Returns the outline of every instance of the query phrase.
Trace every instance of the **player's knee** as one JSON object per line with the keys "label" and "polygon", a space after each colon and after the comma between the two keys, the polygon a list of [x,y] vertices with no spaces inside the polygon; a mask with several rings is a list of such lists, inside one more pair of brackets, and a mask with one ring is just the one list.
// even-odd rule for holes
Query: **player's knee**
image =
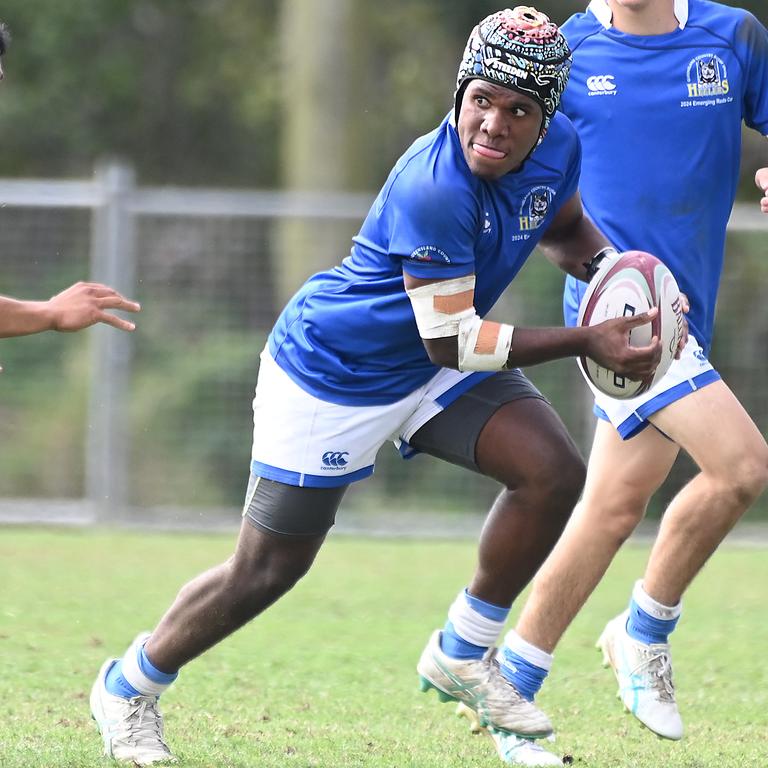
{"label": "player's knee", "polygon": [[604,517],[605,525],[603,529],[606,535],[614,540],[617,546],[621,546],[633,533],[644,516],[646,507],[644,503],[639,503],[621,508],[614,508]]}
{"label": "player's knee", "polygon": [[768,446],[763,445],[763,450],[751,453],[742,457],[740,461],[734,463],[728,479],[730,487],[728,492],[734,495],[742,506],[747,506],[751,504],[758,498],[768,485]]}
{"label": "player's knee", "polygon": [[271,599],[277,599],[294,587],[297,582],[307,573],[311,565],[311,561],[287,561],[283,559],[276,559],[260,569],[258,575],[251,582],[253,591],[257,593],[265,593]]}
{"label": "player's knee", "polygon": [[233,564],[230,579],[230,587],[233,601],[243,606],[246,611],[255,615],[288,592],[309,571],[314,557],[287,557],[280,553],[271,555],[267,554],[247,563]]}
{"label": "player's knee", "polygon": [[583,489],[586,475],[586,468],[583,460],[575,446],[568,445],[559,450],[553,473],[553,485],[556,493],[572,509],[579,497]]}
{"label": "player's knee", "polygon": [[645,515],[648,501],[647,495],[640,490],[628,486],[619,491],[603,488],[598,496],[588,492],[578,506],[578,514],[589,519],[590,523],[595,530],[600,532],[602,536],[614,541],[616,546],[620,546],[629,538]]}
{"label": "player's knee", "polygon": [[551,461],[544,463],[539,467],[535,477],[529,478],[529,482],[544,496],[543,501],[550,515],[560,518],[564,524],[574,508],[583,489],[586,471],[583,461],[575,447],[566,445],[553,452]]}

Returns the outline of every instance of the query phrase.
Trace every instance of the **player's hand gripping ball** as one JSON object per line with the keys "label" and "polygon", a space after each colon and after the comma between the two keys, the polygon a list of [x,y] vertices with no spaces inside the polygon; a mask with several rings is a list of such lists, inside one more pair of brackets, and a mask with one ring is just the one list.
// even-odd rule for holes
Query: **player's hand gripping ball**
{"label": "player's hand gripping ball", "polygon": [[599,391],[618,399],[629,399],[643,394],[662,378],[675,358],[685,326],[680,291],[675,279],[667,267],[653,255],[640,251],[627,251],[617,256],[600,269],[589,284],[580,305],[578,320],[579,326],[591,326],[612,318],[641,314],[656,306],[660,310],[652,322],[632,329],[630,333],[630,346],[647,346],[654,335],[660,339],[662,346],[661,360],[654,374],[639,381],[631,380],[612,371],[583,356],[578,361],[583,374]]}

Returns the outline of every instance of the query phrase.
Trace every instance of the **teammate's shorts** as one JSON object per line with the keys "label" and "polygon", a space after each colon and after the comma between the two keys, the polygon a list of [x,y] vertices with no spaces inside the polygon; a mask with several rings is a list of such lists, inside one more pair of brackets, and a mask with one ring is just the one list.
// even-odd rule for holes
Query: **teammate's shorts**
{"label": "teammate's shorts", "polygon": [[667,373],[649,390],[638,397],[622,400],[612,398],[597,390],[591,383],[587,381],[595,396],[595,414],[600,418],[610,422],[618,431],[623,439],[631,438],[649,425],[649,417],[666,406],[709,384],[719,380],[720,376],[708,360],[697,341],[689,334],[688,341],[679,358],[673,361]]}
{"label": "teammate's shorts", "polygon": [[478,373],[441,369],[428,383],[396,403],[380,406],[346,406],[325,402],[302,390],[275,362],[267,350],[263,351],[254,404],[254,435],[250,479],[243,513],[255,526],[271,532],[298,535],[322,535],[333,525],[335,514],[347,485],[372,474],[377,451],[386,441],[392,440],[406,459],[421,451],[477,471],[474,452],[480,432],[493,414],[502,404],[527,397],[545,399],[519,370]]}

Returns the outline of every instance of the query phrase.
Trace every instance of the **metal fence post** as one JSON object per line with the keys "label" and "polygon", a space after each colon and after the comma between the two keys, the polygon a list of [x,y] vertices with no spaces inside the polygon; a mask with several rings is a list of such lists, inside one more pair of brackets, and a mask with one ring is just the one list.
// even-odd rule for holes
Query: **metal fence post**
{"label": "metal fence post", "polygon": [[[127,489],[129,438],[126,409],[127,399],[125,395],[131,372],[131,335],[106,326],[93,327],[86,456],[86,494],[98,522],[123,517],[128,502]],[[132,168],[113,162],[97,166],[94,180],[102,192],[101,204],[94,207],[92,222],[91,255],[91,277],[94,281],[106,283],[130,298],[135,297],[135,221],[128,205],[135,189],[135,174]]]}

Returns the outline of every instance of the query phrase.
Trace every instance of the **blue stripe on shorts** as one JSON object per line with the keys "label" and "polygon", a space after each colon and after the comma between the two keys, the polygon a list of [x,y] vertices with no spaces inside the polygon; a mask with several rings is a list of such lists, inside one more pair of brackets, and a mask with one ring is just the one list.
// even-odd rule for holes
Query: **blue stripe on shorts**
{"label": "blue stripe on shorts", "polygon": [[[689,380],[684,381],[665,391],[643,404],[617,427],[620,436],[625,440],[634,436],[644,429],[649,423],[648,418],[666,406],[709,384],[714,383],[722,378],[716,370],[711,369]],[[594,410],[595,415],[604,420],[609,421],[608,416],[599,406],[595,405]]]}
{"label": "blue stripe on shorts", "polygon": [[356,481],[364,479],[372,475],[374,470],[373,465],[348,473],[327,475],[320,475],[304,474],[279,468],[256,461],[251,461],[251,471],[254,475],[289,485],[304,487],[336,487],[346,485]]}

